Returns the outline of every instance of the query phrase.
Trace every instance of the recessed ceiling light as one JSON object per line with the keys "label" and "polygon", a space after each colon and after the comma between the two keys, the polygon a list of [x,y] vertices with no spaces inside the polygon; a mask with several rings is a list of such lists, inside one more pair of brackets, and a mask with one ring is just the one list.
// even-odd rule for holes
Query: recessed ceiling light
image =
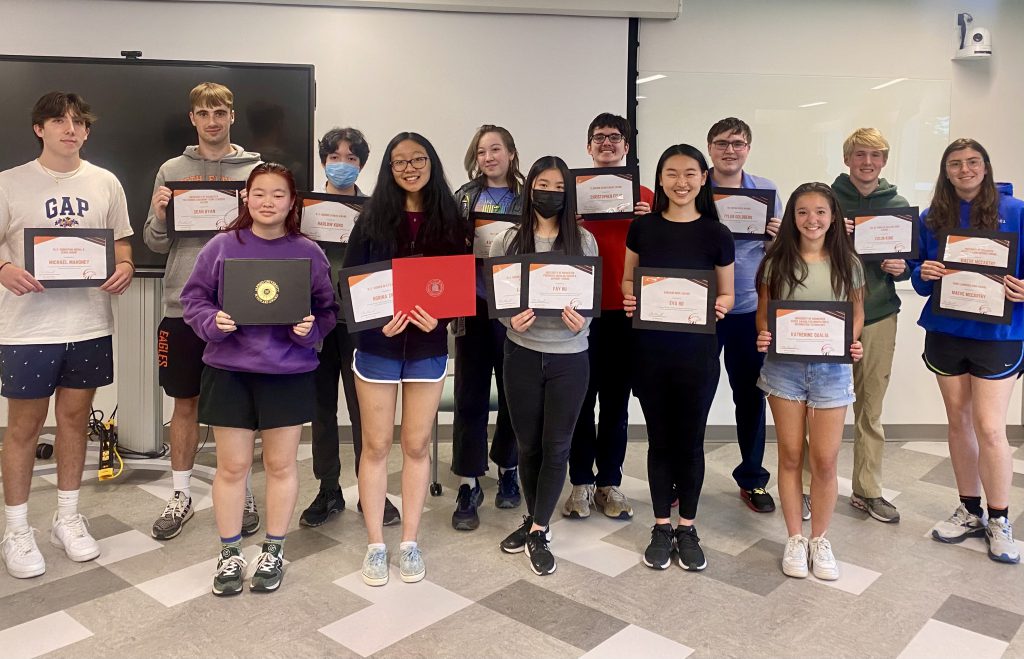
{"label": "recessed ceiling light", "polygon": [[653,75],[642,78],[636,79],[636,84],[641,84],[652,81],[662,79],[668,76],[661,74],[655,74]]}
{"label": "recessed ceiling light", "polygon": [[814,102],[801,105],[797,106],[800,108],[806,108],[824,105],[828,103],[824,101],[817,101],[819,102]]}
{"label": "recessed ceiling light", "polygon": [[879,90],[885,88],[889,86],[894,85],[907,80],[907,78],[897,78],[884,83],[883,83],[871,88],[871,90]]}

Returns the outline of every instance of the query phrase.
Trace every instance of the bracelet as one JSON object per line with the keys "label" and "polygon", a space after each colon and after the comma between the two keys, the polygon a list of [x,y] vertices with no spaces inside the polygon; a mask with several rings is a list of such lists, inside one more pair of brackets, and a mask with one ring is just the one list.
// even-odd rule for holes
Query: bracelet
{"label": "bracelet", "polygon": [[130,260],[123,260],[118,262],[115,266],[124,263],[128,264],[132,270],[133,274],[134,274],[136,269],[134,263]]}
{"label": "bracelet", "polygon": [[4,267],[11,264],[11,261],[7,261],[2,264],[0,264],[0,271],[2,271]]}

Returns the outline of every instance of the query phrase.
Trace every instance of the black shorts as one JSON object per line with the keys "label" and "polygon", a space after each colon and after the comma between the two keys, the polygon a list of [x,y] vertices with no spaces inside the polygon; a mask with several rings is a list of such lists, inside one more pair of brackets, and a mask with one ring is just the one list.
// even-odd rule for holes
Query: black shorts
{"label": "black shorts", "polygon": [[998,380],[1020,375],[1024,366],[1024,341],[988,341],[965,338],[943,333],[928,331],[926,335],[924,352],[922,357],[928,369],[940,376],[956,376],[967,374],[980,378]]}
{"label": "black shorts", "polygon": [[94,339],[69,343],[22,345],[0,345],[0,379],[2,383],[1,396],[13,399],[32,399],[49,398],[58,387],[74,389],[92,389],[111,384],[113,380],[112,337],[108,335]]}
{"label": "black shorts", "polygon": [[164,317],[158,327],[157,342],[158,377],[160,385],[168,396],[175,398],[193,398],[199,395],[204,366],[202,359],[206,344],[181,318]]}
{"label": "black shorts", "polygon": [[206,366],[202,374],[198,417],[200,423],[212,426],[261,430],[300,425],[312,421],[315,413],[315,379],[313,371],[297,374],[266,374],[231,371]]}

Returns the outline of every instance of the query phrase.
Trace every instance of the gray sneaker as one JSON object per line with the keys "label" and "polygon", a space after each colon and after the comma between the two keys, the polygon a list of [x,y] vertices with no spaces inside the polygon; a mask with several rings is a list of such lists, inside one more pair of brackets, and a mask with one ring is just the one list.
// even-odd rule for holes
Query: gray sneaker
{"label": "gray sneaker", "polygon": [[879,521],[887,523],[897,523],[901,520],[899,513],[893,504],[882,497],[872,497],[874,498],[862,497],[853,492],[850,498],[850,502],[852,506],[869,514],[869,516]]}
{"label": "gray sneaker", "polygon": [[1020,554],[1013,537],[1012,524],[1004,517],[989,519],[985,530],[986,540],[988,544],[988,553],[990,558],[995,561],[1014,564],[1019,563],[1020,559]]}
{"label": "gray sneaker", "polygon": [[583,485],[573,485],[571,492],[564,504],[562,512],[563,516],[573,518],[580,519],[589,517],[591,513],[591,507],[594,503],[595,488],[595,484],[587,484]]}
{"label": "gray sneaker", "polygon": [[249,536],[254,534],[259,530],[261,522],[253,494],[247,490],[243,512],[241,534],[244,536]]}
{"label": "gray sneaker", "polygon": [[194,511],[191,500],[183,492],[175,491],[168,501],[163,512],[153,525],[151,532],[153,538],[161,540],[169,540],[180,534],[185,523],[192,518]]}
{"label": "gray sneaker", "polygon": [[425,566],[422,555],[418,545],[404,546],[400,550],[399,564],[400,568],[400,575],[403,582],[410,583],[414,583],[422,580],[425,576]]}
{"label": "gray sneaker", "polygon": [[954,544],[959,543],[969,537],[981,537],[986,535],[987,516],[983,513],[981,517],[968,512],[965,506],[961,503],[952,515],[948,519],[938,523],[932,531],[932,538],[941,542]]}
{"label": "gray sneaker", "polygon": [[367,585],[374,586],[383,586],[388,582],[389,576],[389,570],[387,550],[383,547],[375,548],[368,547],[366,555],[364,558],[362,570],[362,578]]}
{"label": "gray sneaker", "polygon": [[606,516],[616,519],[627,520],[633,517],[634,513],[626,497],[617,486],[615,486],[597,487],[594,493],[594,505],[603,511]]}
{"label": "gray sneaker", "polygon": [[810,496],[805,493],[802,497],[802,512],[801,514],[802,520],[806,521],[811,519],[811,509]]}

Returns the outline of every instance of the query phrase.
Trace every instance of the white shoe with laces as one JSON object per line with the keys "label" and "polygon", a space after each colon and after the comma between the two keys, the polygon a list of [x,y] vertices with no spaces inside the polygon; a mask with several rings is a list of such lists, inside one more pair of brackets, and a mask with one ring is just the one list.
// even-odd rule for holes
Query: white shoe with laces
{"label": "white shoe with laces", "polygon": [[808,575],[808,549],[809,543],[807,539],[801,535],[797,534],[789,538],[785,547],[782,563],[782,567],[783,573],[790,577],[799,578],[806,578]]}
{"label": "white shoe with laces", "polygon": [[838,563],[833,554],[830,543],[824,536],[810,539],[810,560],[813,574],[817,579],[833,581],[839,578],[839,570]]}
{"label": "white shoe with laces", "polygon": [[42,575],[45,571],[45,561],[36,543],[34,536],[36,529],[29,527],[16,531],[6,530],[0,544],[3,560],[7,570],[12,577],[24,579]]}
{"label": "white shoe with laces", "polygon": [[88,522],[84,515],[77,513],[62,518],[56,511],[53,517],[53,525],[51,535],[51,545],[63,549],[70,560],[77,562],[83,562],[95,559],[100,555],[100,548],[97,542],[90,534],[87,526]]}

